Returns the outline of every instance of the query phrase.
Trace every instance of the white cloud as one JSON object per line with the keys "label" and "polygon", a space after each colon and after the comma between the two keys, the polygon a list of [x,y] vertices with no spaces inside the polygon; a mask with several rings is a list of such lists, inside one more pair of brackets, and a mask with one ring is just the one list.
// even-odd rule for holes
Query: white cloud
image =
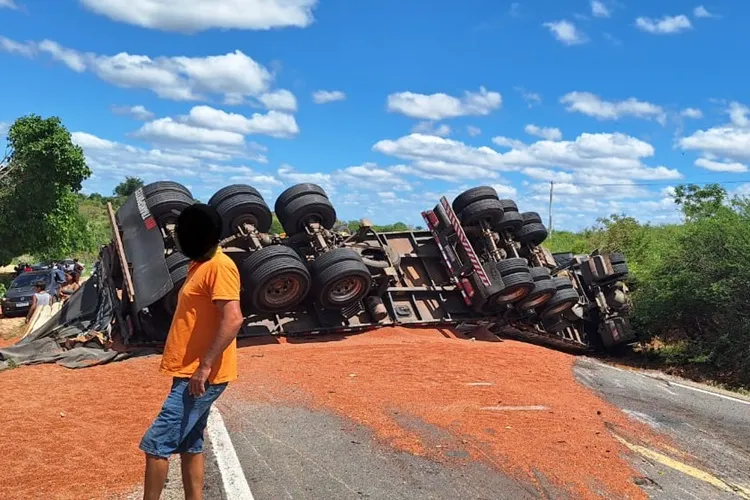
{"label": "white cloud", "polygon": [[361,165],[347,167],[343,169],[335,171],[334,178],[336,182],[343,183],[355,188],[360,188],[374,186],[381,188],[387,188],[398,191],[410,191],[412,188],[408,181],[406,180],[395,171],[378,167],[375,163],[368,162]]}
{"label": "white cloud", "polygon": [[495,189],[498,195],[501,199],[506,198],[514,198],[518,195],[516,188],[507,184],[493,184],[490,186]]}
{"label": "white cloud", "polygon": [[504,137],[493,138],[493,142],[508,147],[510,151],[502,153],[488,147],[473,147],[456,140],[418,134],[411,134],[395,140],[381,140],[373,146],[373,151],[413,162],[408,165],[401,166],[397,173],[423,174],[426,179],[430,175],[456,182],[468,178],[480,178],[504,171],[517,171],[532,167],[571,172],[579,182],[589,182],[591,178],[608,180],[645,180],[676,179],[681,177],[679,171],[662,166],[648,167],[642,163],[642,159],[654,156],[654,148],[644,141],[622,134],[591,134],[583,133],[574,141],[541,141],[528,145]]}
{"label": "white cloud", "polygon": [[142,105],[137,105],[133,106],[112,106],[112,110],[115,114],[122,115],[130,116],[138,120],[142,120],[144,121],[152,119],[154,117],[154,113],[148,110]]}
{"label": "white cloud", "polygon": [[688,17],[684,15],[677,15],[675,16],[665,16],[660,19],[656,19],[644,17],[638,17],[636,20],[636,27],[641,30],[653,34],[676,34],[691,29],[692,25]]}
{"label": "white cloud", "polygon": [[262,30],[286,27],[306,27],[314,21],[312,11],[318,0],[212,0],[209,4],[204,0],[79,0],[82,4],[90,10],[113,20],[143,27],[175,32],[192,33],[216,28],[223,29]]}
{"label": "white cloud", "polygon": [[680,115],[686,118],[697,119],[703,118],[703,114],[701,110],[696,108],[689,108],[691,107],[683,109],[680,113]]}
{"label": "white cloud", "polygon": [[707,129],[709,130],[699,130],[689,136],[681,138],[677,143],[683,150],[693,150],[700,151],[704,156],[711,155],[728,159],[735,161],[745,161],[750,160],[750,130],[732,126],[723,126]]}
{"label": "white cloud", "polygon": [[564,44],[569,46],[581,44],[588,42],[588,38],[584,33],[577,29],[575,25],[571,22],[563,19],[558,21],[542,23],[544,27],[548,28],[556,39]]}
{"label": "white cloud", "polygon": [[103,139],[91,134],[83,132],[72,132],[71,137],[72,141],[84,149],[92,149],[97,150],[112,149],[116,147],[118,143],[104,139]]}
{"label": "white cloud", "polygon": [[153,142],[162,142],[171,143],[175,142],[188,144],[201,143],[216,145],[239,146],[244,146],[244,139],[243,134],[212,128],[199,127],[175,121],[171,117],[167,117],[144,123],[134,136]]}
{"label": "white cloud", "polygon": [[327,90],[317,90],[312,95],[313,101],[317,104],[323,104],[338,101],[342,101],[346,99],[346,96],[344,92],[339,90],[335,90],[331,91]]}
{"label": "white cloud", "polygon": [[695,7],[693,11],[693,16],[696,18],[710,18],[719,17],[714,14],[708,11],[703,5],[698,5],[700,6]]}
{"label": "white cloud", "polygon": [[545,139],[551,141],[557,141],[562,139],[562,132],[557,128],[553,128],[541,127],[531,124],[525,126],[524,130],[527,134]]}
{"label": "white cloud", "polygon": [[287,184],[309,183],[313,183],[321,186],[329,195],[335,193],[335,185],[333,177],[330,173],[312,172],[300,172],[294,167],[288,164],[282,164],[279,168],[277,172],[278,177]]}
{"label": "white cloud", "polygon": [[514,91],[515,90],[520,93],[523,99],[527,104],[529,108],[531,108],[536,105],[540,105],[542,102],[542,98],[538,93],[532,92],[527,90],[522,87],[514,87]]}
{"label": "white cloud", "polygon": [[715,161],[705,158],[700,158],[695,161],[695,165],[708,170],[716,172],[743,173],[748,171],[748,167],[742,163],[736,162],[721,162]]}
{"label": "white cloud", "polygon": [[476,136],[480,135],[482,131],[481,130],[480,128],[470,125],[467,126],[467,131],[468,135],[473,137]]}
{"label": "white cloud", "polygon": [[[145,55],[136,55],[123,52],[111,56],[86,53],[63,47],[57,43],[49,40],[22,43],[0,37],[0,50],[33,58],[41,53],[46,53],[76,72],[90,71],[102,80],[123,88],[141,88],[151,90],[160,97],[175,100],[204,100],[212,94],[223,95],[228,102],[240,103],[245,96],[263,96],[267,99],[274,76],[263,66],[239,50],[222,55],[199,57],[152,57]],[[278,100],[284,91],[277,91],[270,94]]]}
{"label": "white cloud", "polygon": [[607,18],[611,16],[611,13],[609,9],[602,1],[596,0],[592,0],[590,1],[592,15],[595,17],[600,17]]}
{"label": "white cloud", "polygon": [[439,136],[443,137],[448,136],[452,133],[451,127],[446,124],[437,124],[431,121],[423,121],[418,123],[412,128],[412,132]]}
{"label": "white cloud", "polygon": [[489,91],[484,87],[480,87],[479,92],[465,91],[463,97],[459,98],[442,93],[429,94],[429,95],[410,92],[402,92],[390,94],[387,99],[387,108],[389,112],[397,112],[413,118],[425,120],[439,120],[464,116],[484,116],[499,108],[502,103],[502,95],[497,92]]}
{"label": "white cloud", "polygon": [[592,93],[575,91],[567,94],[560,99],[561,103],[566,105],[567,111],[577,112],[603,120],[616,120],[623,116],[632,116],[645,119],[653,119],[663,125],[666,121],[666,113],[662,107],[648,102],[638,100],[632,97],[622,101],[612,102],[602,100],[599,96]]}
{"label": "white cloud", "polygon": [[0,8],[8,8],[16,10],[18,9],[18,5],[13,1],[15,0],[0,0]]}
{"label": "white cloud", "polygon": [[520,140],[506,137],[502,136],[497,136],[492,138],[492,142],[499,146],[506,148],[515,149],[525,149],[527,146],[527,144]]}
{"label": "white cloud", "polygon": [[750,119],[748,119],[748,113],[750,113],[750,109],[743,104],[736,102],[731,102],[727,111],[730,117],[732,124],[738,127],[747,127],[750,123]]}
{"label": "white cloud", "polygon": [[258,99],[267,109],[293,112],[297,110],[297,103],[296,98],[293,93],[285,89],[279,89],[274,91],[268,92],[260,95]]}
{"label": "white cloud", "polygon": [[181,121],[206,129],[214,129],[243,135],[256,134],[268,135],[273,137],[282,138],[292,137],[299,133],[299,128],[293,115],[273,110],[265,114],[255,113],[250,117],[235,113],[230,113],[207,106],[201,105],[192,108],[186,117],[182,117]]}

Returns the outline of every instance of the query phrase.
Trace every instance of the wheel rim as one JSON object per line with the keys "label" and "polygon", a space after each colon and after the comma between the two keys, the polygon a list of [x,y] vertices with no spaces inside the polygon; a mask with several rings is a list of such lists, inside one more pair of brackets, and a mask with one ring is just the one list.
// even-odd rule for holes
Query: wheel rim
{"label": "wheel rim", "polygon": [[362,278],[358,276],[347,276],[336,281],[329,287],[328,295],[331,302],[337,304],[344,304],[353,301],[358,298],[361,292],[364,288],[365,284]]}
{"label": "wheel rim", "polygon": [[297,300],[302,286],[298,277],[293,274],[282,274],[269,281],[262,289],[262,301],[266,304],[274,308],[287,306]]}
{"label": "wheel rim", "polygon": [[233,219],[231,224],[231,228],[233,229],[241,227],[245,223],[252,225],[257,228],[258,224],[258,220],[255,216],[248,214],[241,214]]}
{"label": "wheel rim", "polygon": [[522,308],[527,309],[534,308],[542,304],[547,301],[552,297],[553,293],[547,293],[531,299],[523,303]]}
{"label": "wheel rim", "polygon": [[526,296],[529,292],[529,288],[525,287],[519,287],[514,290],[508,293],[497,295],[496,302],[500,304],[517,301]]}
{"label": "wheel rim", "polygon": [[549,310],[546,313],[547,316],[557,314],[571,308],[575,303],[571,302],[567,302],[553,307]]}

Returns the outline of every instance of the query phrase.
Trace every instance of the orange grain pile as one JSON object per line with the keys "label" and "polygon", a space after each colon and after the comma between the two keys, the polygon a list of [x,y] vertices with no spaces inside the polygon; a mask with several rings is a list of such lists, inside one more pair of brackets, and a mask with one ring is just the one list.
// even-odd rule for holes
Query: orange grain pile
{"label": "orange grain pile", "polygon": [[[633,472],[622,455],[627,452],[610,434],[612,427],[631,440],[655,441],[646,428],[634,422],[575,381],[572,370],[573,356],[518,342],[489,342],[460,340],[443,331],[390,328],[342,339],[323,338],[310,342],[260,345],[240,350],[240,379],[227,393],[227,400],[234,398],[324,407],[372,428],[382,443],[437,460],[454,460],[444,452],[458,447],[475,458],[534,483],[534,471],[540,472],[553,483],[572,492],[577,498],[600,497],[591,489],[604,490],[609,498],[642,498],[646,495],[633,483]],[[403,424],[403,417],[414,418],[448,432],[454,439],[438,438]],[[549,411],[497,411],[482,409],[495,406],[547,406]],[[493,385],[468,385],[479,382]]]}
{"label": "orange grain pile", "polygon": [[72,371],[55,365],[26,366],[0,373],[0,392],[3,396],[3,407],[0,411],[0,426],[2,438],[0,497],[5,500],[38,498],[71,499],[101,499],[132,490],[142,481],[143,457],[138,447],[141,436],[157,413],[169,388],[170,380],[157,373],[158,358],[150,357]]}

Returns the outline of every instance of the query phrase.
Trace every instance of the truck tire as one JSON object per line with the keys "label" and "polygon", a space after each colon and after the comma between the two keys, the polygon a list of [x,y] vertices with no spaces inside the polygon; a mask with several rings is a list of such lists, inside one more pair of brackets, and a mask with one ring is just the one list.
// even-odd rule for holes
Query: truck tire
{"label": "truck tire", "polygon": [[154,182],[144,186],[142,188],[144,196],[148,197],[157,193],[168,191],[175,191],[184,193],[192,198],[192,194],[188,188],[178,182],[170,181],[160,181],[158,182]]}
{"label": "truck tire", "polygon": [[477,225],[484,220],[493,226],[503,218],[503,209],[498,199],[483,199],[475,202],[465,207],[461,212],[461,221],[463,225],[470,226]]}
{"label": "truck tire", "polygon": [[551,275],[549,269],[545,267],[530,267],[530,273],[535,281],[547,280],[551,280]]}
{"label": "truck tire", "polygon": [[546,318],[563,312],[571,308],[578,303],[579,299],[578,293],[572,289],[560,289],[558,288],[555,294],[546,303],[541,315]]}
{"label": "truck tire", "polygon": [[277,210],[276,214],[286,233],[291,236],[300,233],[304,233],[306,224],[312,221],[319,223],[326,229],[331,229],[336,222],[336,212],[328,198],[320,194],[303,194],[285,205],[279,206],[277,200]]}
{"label": "truck tire", "polygon": [[624,255],[620,252],[614,252],[609,255],[609,257],[610,263],[614,265],[617,264],[626,263],[626,260]]}
{"label": "truck tire", "polygon": [[501,205],[503,206],[503,210],[506,212],[518,212],[518,207],[516,203],[512,200],[508,199],[500,199]]}
{"label": "truck tire", "polygon": [[[505,211],[503,217],[500,221],[495,224],[495,228],[500,231],[508,231],[514,234],[523,227],[523,220],[521,215],[516,211],[512,210],[508,211],[506,206],[504,208]],[[504,201],[510,201],[509,199]],[[503,200],[499,200],[502,202]]]}
{"label": "truck tire", "polygon": [[495,267],[498,271],[501,277],[520,272],[529,272],[530,270],[526,259],[520,258],[508,258],[501,261],[495,262]]}
{"label": "truck tire", "polygon": [[525,224],[537,223],[542,224],[543,222],[540,215],[536,212],[525,212],[520,214]]}
{"label": "truck tire", "polygon": [[174,252],[166,257],[166,264],[170,274],[170,278],[173,284],[173,288],[161,300],[165,310],[171,317],[176,312],[179,295],[179,293],[187,277],[190,261],[190,259],[178,252]]}
{"label": "truck tire", "polygon": [[348,248],[335,248],[318,257],[312,264],[311,269],[314,280],[314,291],[317,302],[326,309],[342,309],[363,299],[370,291],[372,279],[372,275],[357,252]]}
{"label": "truck tire", "polygon": [[495,189],[489,186],[480,186],[478,187],[472,188],[458,195],[454,200],[452,204],[452,208],[457,215],[461,213],[466,207],[478,201],[492,199],[498,200],[498,195]]}
{"label": "truck tire", "polygon": [[534,283],[530,274],[527,270],[507,275],[502,278],[505,287],[491,298],[496,304],[501,305],[509,303],[514,303],[524,299],[534,287]]}
{"label": "truck tire", "polygon": [[316,194],[328,198],[328,196],[324,189],[318,185],[311,183],[302,183],[290,187],[283,191],[278,197],[274,206],[274,211],[278,217],[282,217],[279,214],[283,208],[295,199],[303,195],[310,194]]}
{"label": "truck tire", "polygon": [[248,194],[253,195],[262,199],[261,195],[253,186],[242,184],[234,184],[222,188],[212,195],[207,204],[215,208],[216,208],[226,199],[238,194]]}
{"label": "truck tire", "polygon": [[274,313],[286,311],[296,306],[304,300],[310,288],[311,280],[309,271],[296,252],[290,248],[282,245],[272,245],[256,251],[241,263],[241,273],[243,280],[243,301],[249,305],[253,312],[260,313]]}
{"label": "truck tire", "polygon": [[175,223],[182,210],[195,203],[193,198],[184,192],[171,190],[157,192],[146,198],[146,203],[151,213],[159,225],[163,226],[169,224]]}
{"label": "truck tire", "polygon": [[613,275],[617,277],[621,277],[625,276],[629,273],[629,269],[627,264],[623,262],[624,263],[613,263],[612,267],[613,271]]}
{"label": "truck tire", "polygon": [[557,277],[553,277],[552,280],[558,290],[567,289],[572,289],[573,285],[572,281],[566,276],[559,276]]}
{"label": "truck tire", "polygon": [[238,228],[245,224],[252,224],[259,232],[264,233],[270,229],[272,222],[272,214],[262,197],[253,194],[241,193],[230,194],[221,201],[216,208],[222,220],[222,238],[226,238],[238,232]]}
{"label": "truck tire", "polygon": [[527,245],[531,244],[535,245],[539,245],[544,241],[545,241],[548,235],[547,229],[540,223],[525,223],[516,233],[516,237],[521,244]]}
{"label": "truck tire", "polygon": [[549,276],[545,279],[535,280],[533,289],[519,305],[519,308],[526,310],[540,307],[549,301],[555,294],[558,291]]}

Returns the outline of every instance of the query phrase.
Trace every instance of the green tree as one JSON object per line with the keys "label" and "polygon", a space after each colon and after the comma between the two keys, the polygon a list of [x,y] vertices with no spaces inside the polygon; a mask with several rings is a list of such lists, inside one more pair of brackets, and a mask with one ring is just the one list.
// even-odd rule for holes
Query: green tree
{"label": "green tree", "polygon": [[716,215],[717,211],[723,206],[727,196],[727,191],[718,184],[708,184],[702,187],[694,184],[678,185],[673,196],[676,204],[680,206],[683,213],[687,221],[693,221],[700,218],[710,217]]}
{"label": "green tree", "polygon": [[7,138],[9,150],[8,161],[0,170],[0,266],[9,263],[13,257],[26,253],[51,257],[61,257],[82,249],[87,245],[87,223],[78,210],[78,192],[81,188],[81,183],[92,173],[86,164],[83,150],[72,142],[71,136],[58,117],[43,118],[32,114],[20,118],[10,127]]}
{"label": "green tree", "polygon": [[144,186],[144,181],[138,177],[134,177],[128,176],[125,180],[116,186],[113,192],[115,196],[123,197],[127,197],[134,193],[137,189]]}

